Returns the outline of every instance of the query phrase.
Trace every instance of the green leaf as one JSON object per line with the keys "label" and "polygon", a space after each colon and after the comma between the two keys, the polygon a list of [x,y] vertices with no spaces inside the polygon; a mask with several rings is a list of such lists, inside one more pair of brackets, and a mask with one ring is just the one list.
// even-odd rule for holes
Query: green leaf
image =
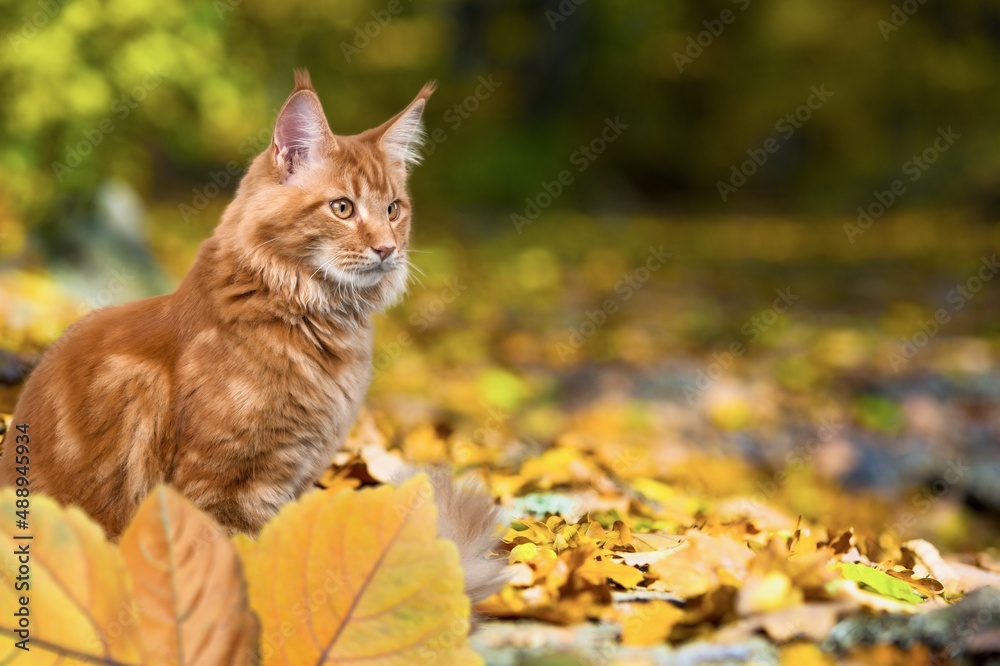
{"label": "green leaf", "polygon": [[903,581],[893,577],[880,570],[865,565],[854,563],[845,563],[840,566],[843,577],[858,583],[863,587],[878,594],[909,603],[921,603],[924,598],[915,592],[912,587]]}

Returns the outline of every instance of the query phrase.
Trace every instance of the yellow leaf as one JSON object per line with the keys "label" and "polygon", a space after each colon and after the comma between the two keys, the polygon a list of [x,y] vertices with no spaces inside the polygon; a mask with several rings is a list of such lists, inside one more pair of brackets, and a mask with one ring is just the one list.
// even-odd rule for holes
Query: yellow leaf
{"label": "yellow leaf", "polygon": [[770,571],[762,575],[752,574],[746,578],[740,591],[737,603],[737,609],[740,615],[744,616],[759,613],[773,611],[800,604],[804,598],[801,590],[793,586],[791,581],[785,573],[778,571]]}
{"label": "yellow leaf", "polygon": [[809,643],[799,643],[786,646],[781,650],[781,666],[833,666],[834,660],[828,655],[822,652],[817,645]]}
{"label": "yellow leaf", "polygon": [[448,448],[446,443],[431,425],[423,425],[410,432],[404,437],[401,447],[407,460],[411,461],[415,464],[427,464],[440,463],[447,460]]}
{"label": "yellow leaf", "polygon": [[250,664],[257,637],[257,622],[249,610],[241,564],[234,546],[213,520],[200,511],[175,491],[161,485],[142,503],[121,541],[122,557],[134,583],[136,604],[149,664]]}
{"label": "yellow leaf", "polygon": [[678,495],[677,491],[670,486],[657,480],[646,477],[640,477],[632,480],[632,485],[633,489],[652,500],[661,503],[665,503],[673,501]]}
{"label": "yellow leaf", "polygon": [[478,664],[483,663],[466,645],[470,611],[456,546],[436,537],[436,509],[427,477],[419,474],[396,489],[388,486],[334,494],[314,492],[285,507],[265,528],[246,558],[251,604],[262,621],[261,653],[265,665],[332,664],[348,661],[353,665]]}
{"label": "yellow leaf", "polygon": [[529,542],[518,545],[512,549],[509,556],[509,563],[528,562],[533,560],[540,550],[536,544]]}
{"label": "yellow leaf", "polygon": [[577,571],[577,575],[595,585],[605,584],[605,579],[609,579],[626,589],[633,589],[645,579],[643,573],[634,567],[618,562],[609,561],[589,560],[582,565]]}
{"label": "yellow leaf", "polygon": [[332,494],[345,490],[356,490],[360,485],[360,479],[344,476],[345,469],[335,469],[331,467],[326,470],[318,483],[328,492]]}
{"label": "yellow leaf", "polygon": [[683,537],[677,535],[673,535],[656,533],[633,533],[633,544],[637,552],[658,551],[671,551],[680,548],[684,541]]}
{"label": "yellow leaf", "polygon": [[529,481],[534,481],[537,486],[542,489],[548,489],[559,485],[570,484],[576,481],[589,484],[599,472],[594,463],[583,457],[579,451],[570,448],[559,447],[548,450],[536,457],[529,459],[523,464],[520,475]]}
{"label": "yellow leaf", "polygon": [[[119,551],[106,540],[103,531],[77,508],[64,509],[48,497],[32,494],[27,518],[30,528],[13,534],[8,529],[0,533],[0,546],[4,555],[0,564],[0,632],[5,638],[0,644],[0,661],[6,662],[20,656],[32,664],[91,663],[144,664],[139,622]],[[5,488],[0,493],[0,515],[14,517],[18,509],[15,488]],[[23,652],[13,644],[22,639],[19,612],[27,607],[31,652]],[[14,553],[19,550],[29,552],[23,557]],[[23,590],[15,587],[26,583],[31,586]],[[31,539],[12,538],[31,535]]]}
{"label": "yellow leaf", "polygon": [[687,599],[704,594],[722,585],[733,585],[745,576],[747,564],[754,554],[745,545],[725,536],[714,536],[690,529],[684,536],[684,543],[664,559],[650,563],[649,572],[651,576],[660,579],[654,584],[649,585],[650,589],[665,591]]}
{"label": "yellow leaf", "polygon": [[616,607],[616,617],[622,628],[622,644],[629,646],[650,646],[664,642],[671,632],[673,628],[684,616],[684,611],[665,601],[659,600],[654,600],[644,603],[629,603],[621,604]]}

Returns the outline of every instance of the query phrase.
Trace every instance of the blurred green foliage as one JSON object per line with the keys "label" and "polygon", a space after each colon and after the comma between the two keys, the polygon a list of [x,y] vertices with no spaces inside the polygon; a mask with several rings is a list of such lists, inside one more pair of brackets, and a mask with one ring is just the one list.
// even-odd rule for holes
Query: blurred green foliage
{"label": "blurred green foliage", "polygon": [[[267,143],[274,114],[291,87],[291,68],[309,67],[336,132],[353,133],[374,125],[398,110],[428,78],[441,84],[425,118],[432,137],[427,163],[415,175],[419,203],[431,210],[488,209],[506,216],[518,212],[565,168],[576,176],[554,205],[600,211],[683,209],[775,209],[849,215],[900,176],[905,162],[931,145],[939,128],[952,127],[961,138],[905,195],[904,207],[960,206],[991,216],[1000,202],[1000,56],[1000,2],[833,2],[730,0],[666,3],[637,0],[485,0],[345,0],[338,2],[231,0],[198,3],[179,0],[3,0],[0,15],[7,34],[0,51],[0,170],[0,221],[8,230],[64,213],[66,200],[84,200],[108,177],[124,178],[152,205],[163,204],[175,223],[186,221],[178,206],[198,203],[228,166],[236,172]],[[576,172],[570,157],[616,116],[629,127],[584,172]],[[779,148],[724,204],[717,185],[771,137]],[[834,94],[789,135],[775,127],[807,101],[812,87],[823,87]],[[236,185],[232,177],[222,187],[222,204]],[[198,222],[199,235],[215,221],[208,215]]]}

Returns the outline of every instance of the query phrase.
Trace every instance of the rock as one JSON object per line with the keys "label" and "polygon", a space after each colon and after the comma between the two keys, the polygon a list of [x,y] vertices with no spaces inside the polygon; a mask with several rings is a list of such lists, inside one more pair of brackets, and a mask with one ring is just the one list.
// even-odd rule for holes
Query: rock
{"label": "rock", "polygon": [[890,643],[905,649],[920,643],[953,659],[980,658],[989,655],[1000,655],[1000,590],[990,587],[985,587],[970,594],[952,606],[916,616],[896,614],[873,616],[853,616],[836,625],[822,645],[825,650],[843,654],[857,647],[879,643]]}

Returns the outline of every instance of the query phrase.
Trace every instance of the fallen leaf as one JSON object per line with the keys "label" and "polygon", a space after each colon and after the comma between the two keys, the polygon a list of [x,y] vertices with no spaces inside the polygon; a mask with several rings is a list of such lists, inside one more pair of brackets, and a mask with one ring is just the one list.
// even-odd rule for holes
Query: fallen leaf
{"label": "fallen leaf", "polygon": [[832,657],[822,652],[818,646],[807,643],[786,646],[781,651],[781,666],[833,666],[835,662]]}
{"label": "fallen leaf", "polygon": [[672,593],[685,599],[705,594],[723,585],[734,584],[745,575],[747,564],[755,554],[743,544],[724,536],[713,536],[691,529],[685,535],[685,543],[673,551],[671,556],[649,564],[649,573],[658,580],[649,585],[650,589]]}
{"label": "fallen leaf", "polygon": [[[29,529],[13,535],[32,539],[14,539],[7,530],[0,537],[4,555],[0,564],[0,605],[4,610],[0,619],[0,632],[10,638],[5,641],[6,660],[22,653],[31,664],[59,664],[68,659],[84,663],[113,663],[127,666],[145,664],[138,617],[121,556],[116,547],[105,539],[102,529],[76,508],[62,508],[54,500],[33,493],[30,497]],[[15,488],[5,488],[0,493],[0,515],[14,516],[17,509]],[[26,608],[26,620],[30,625],[30,652],[22,652],[13,645],[24,637],[18,635],[21,608]],[[29,551],[26,563],[16,554],[19,549]],[[31,586],[16,590],[15,585],[25,583]]]}
{"label": "fallen leaf", "polygon": [[676,535],[661,534],[655,533],[642,533],[632,532],[632,543],[637,552],[645,552],[649,551],[662,552],[675,550],[681,546],[684,542],[684,537]]}
{"label": "fallen leaf", "polygon": [[539,548],[535,543],[527,542],[514,547],[511,551],[509,557],[510,564],[517,563],[523,563],[533,560],[538,554]]}
{"label": "fallen leaf", "polygon": [[841,616],[858,606],[849,602],[807,603],[745,618],[723,628],[714,635],[714,640],[721,643],[732,644],[744,643],[757,634],[763,633],[778,643],[785,643],[795,640],[803,639],[819,642],[826,638]]}
{"label": "fallen leaf", "polygon": [[865,565],[852,563],[841,563],[839,567],[844,578],[858,583],[881,595],[909,603],[920,604],[924,598],[917,594],[910,585],[879,570]]}
{"label": "fallen leaf", "polygon": [[739,592],[737,604],[737,612],[742,616],[772,611],[802,604],[803,596],[801,589],[794,587],[792,582],[786,574],[780,571],[770,571],[762,575],[749,575]]}
{"label": "fallen leaf", "polygon": [[235,548],[215,522],[170,487],[158,486],[142,504],[121,539],[121,554],[135,587],[134,595],[149,664],[250,664],[257,640],[257,623],[249,608],[241,564]]}
{"label": "fallen leaf", "polygon": [[951,568],[954,576],[955,584],[958,590],[964,594],[967,594],[983,587],[990,586],[1000,589],[1000,574],[959,562],[948,562]]}
{"label": "fallen leaf", "polygon": [[334,494],[312,492],[286,507],[267,525],[246,558],[251,604],[262,621],[261,653],[265,664],[333,664],[345,661],[358,665],[407,666],[417,662],[435,664],[479,664],[483,662],[466,646],[470,612],[456,546],[436,537],[436,508],[426,475],[417,475],[396,489],[388,486]]}
{"label": "fallen leaf", "polygon": [[646,602],[635,602],[615,605],[616,618],[621,627],[621,639],[623,644],[629,646],[649,646],[663,643],[670,634],[674,626],[683,619],[685,614],[683,610],[666,601],[654,600]]}
{"label": "fallen leaf", "polygon": [[841,613],[845,612],[850,606],[849,604],[821,603],[808,603],[763,615],[760,619],[761,626],[768,636],[779,643],[785,643],[794,639],[804,638],[816,642],[821,642],[835,625]]}
{"label": "fallen leaf", "polygon": [[625,589],[633,589],[643,581],[644,577],[643,573],[634,567],[622,563],[603,560],[589,560],[577,569],[578,575],[594,585],[599,585],[605,582],[605,579],[609,579]]}
{"label": "fallen leaf", "polygon": [[924,539],[913,539],[902,544],[903,552],[911,555],[916,563],[914,568],[921,569],[920,573],[924,576],[923,580],[931,579],[939,584],[935,587],[930,585],[930,590],[934,593],[940,593],[944,589],[955,590],[957,583],[956,576],[951,564],[945,561],[936,547]]}

